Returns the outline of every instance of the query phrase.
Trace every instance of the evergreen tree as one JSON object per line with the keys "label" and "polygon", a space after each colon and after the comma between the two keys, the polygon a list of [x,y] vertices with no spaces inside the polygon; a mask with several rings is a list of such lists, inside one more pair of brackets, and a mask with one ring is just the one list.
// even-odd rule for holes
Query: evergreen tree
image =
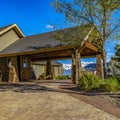
{"label": "evergreen tree", "polygon": [[115,65],[120,71],[120,44],[117,44],[115,48],[116,52],[115,53],[115,57],[111,58],[114,60],[115,60]]}

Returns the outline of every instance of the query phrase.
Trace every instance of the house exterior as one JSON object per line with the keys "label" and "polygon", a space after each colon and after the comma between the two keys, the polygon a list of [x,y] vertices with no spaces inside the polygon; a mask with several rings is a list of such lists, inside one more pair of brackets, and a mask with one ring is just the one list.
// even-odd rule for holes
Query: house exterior
{"label": "house exterior", "polygon": [[[26,57],[22,56],[16,56],[15,58],[11,58],[12,55],[5,57],[1,57],[0,60],[0,81],[9,81],[10,83],[10,79],[14,82],[15,81],[19,81],[18,80],[18,79],[25,80],[32,78],[31,73],[31,71],[30,72],[29,69],[33,71],[32,72],[36,73],[35,74],[34,79],[38,78],[39,75],[45,72],[46,62],[35,62],[31,63],[29,59],[28,60],[26,55]],[[2,27],[0,29],[0,52],[7,49],[8,47],[14,43],[15,43],[19,40],[23,39],[25,36],[16,24],[13,24],[8,26]],[[55,61],[52,62],[54,74],[57,75],[61,75],[61,72],[60,72],[62,68],[62,66],[59,62]],[[16,59],[17,63],[15,62],[13,63],[16,64],[16,68],[12,70],[10,72],[11,63],[10,59],[12,59],[12,61],[15,61]],[[16,74],[15,71],[16,73],[15,69],[17,69],[17,71],[19,75],[18,76],[17,75],[14,81],[11,76],[11,79],[10,76],[10,74]],[[15,52],[20,48],[25,44],[19,44],[19,47],[15,49],[17,50]],[[25,63],[30,64],[26,66],[25,67]],[[32,67],[34,69],[31,69]],[[44,71],[43,71],[43,67],[44,69]],[[29,72],[28,74],[28,70]],[[14,48],[14,45],[13,46]]]}
{"label": "house exterior", "polygon": [[[48,64],[44,61],[45,62],[32,62],[33,78],[39,79],[40,75],[46,74],[46,64]],[[51,61],[52,67],[52,74],[56,76],[61,76],[62,74],[62,64],[60,62],[56,61]]]}
{"label": "house exterior", "polygon": [[[0,29],[0,51],[4,50],[6,48],[14,42],[21,38],[25,37],[21,30],[20,30],[16,24],[13,24],[8,26],[2,27]],[[1,81],[8,81],[9,72],[8,65],[9,58],[7,57],[4,57],[0,58],[0,73],[2,74],[1,77],[2,75]]]}
{"label": "house exterior", "polygon": [[[17,26],[18,25],[9,25],[11,26],[1,28],[0,36],[1,36],[10,31],[12,31],[13,35],[15,31],[16,35],[17,36],[19,37],[15,37],[15,39],[11,40],[8,39],[11,37],[7,37],[8,42],[9,44],[6,43],[4,48],[1,48],[0,55],[0,60],[1,58],[0,65],[0,72],[2,76],[2,80],[0,81],[17,82],[23,80],[28,80],[32,78],[31,74],[32,70],[31,63],[33,63],[39,61],[46,61],[46,76],[52,76],[52,71],[53,71],[52,67],[52,63],[51,61],[63,59],[71,59],[72,61],[72,71],[71,76],[73,84],[74,83],[78,83],[78,79],[81,74],[81,64],[80,59],[84,57],[91,57],[95,56],[97,59],[96,58],[97,66],[96,70],[98,76],[103,77],[102,59],[101,55],[102,56],[100,49],[94,44],[99,37],[95,38],[95,35],[93,38],[92,35],[97,31],[95,26],[91,24],[87,24],[80,27],[79,26],[80,31],[78,31],[78,27],[72,28],[56,31],[35,35],[25,37],[21,32]],[[77,36],[79,34],[81,35],[81,39],[82,43],[75,44],[75,48],[68,43],[63,40],[65,39],[59,40],[55,37],[57,33],[61,33],[60,32],[64,34],[70,33],[72,34],[69,34],[72,38]],[[55,66],[55,72],[60,70],[58,70]],[[36,75],[39,75],[36,71]],[[98,40],[98,44],[100,44],[99,42]],[[75,34],[72,33],[74,32]]]}

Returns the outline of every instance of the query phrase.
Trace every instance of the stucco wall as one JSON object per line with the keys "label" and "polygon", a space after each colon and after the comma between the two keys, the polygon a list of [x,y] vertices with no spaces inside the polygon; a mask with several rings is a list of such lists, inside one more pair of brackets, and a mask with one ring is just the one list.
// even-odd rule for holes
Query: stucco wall
{"label": "stucco wall", "polygon": [[[47,66],[38,64],[33,64],[32,67],[32,69],[35,75],[36,79],[38,79],[40,75],[42,75],[45,71],[46,73],[45,68]],[[52,66],[52,70],[54,71],[52,71],[55,76],[60,76],[62,73],[62,67],[58,66]]]}
{"label": "stucco wall", "polygon": [[0,36],[0,51],[7,47],[14,42],[19,39],[19,37],[15,32],[14,30],[11,30],[7,32]]}
{"label": "stucco wall", "polygon": [[46,66],[42,65],[33,65],[32,68],[33,66],[33,70],[35,74],[37,80],[39,77],[39,76],[43,74],[44,72],[44,67]]}
{"label": "stucco wall", "polygon": [[54,66],[53,68],[54,70],[53,71],[55,76],[59,76],[59,67],[58,66]]}

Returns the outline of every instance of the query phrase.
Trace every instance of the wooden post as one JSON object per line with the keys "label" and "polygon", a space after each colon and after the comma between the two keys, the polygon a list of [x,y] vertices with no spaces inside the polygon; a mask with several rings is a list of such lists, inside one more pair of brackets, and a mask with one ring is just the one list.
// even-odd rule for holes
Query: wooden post
{"label": "wooden post", "polygon": [[97,55],[96,58],[96,75],[97,75],[102,79],[104,79],[103,68],[102,59],[101,55]]}
{"label": "wooden post", "polygon": [[51,59],[47,60],[46,71],[46,79],[51,79],[52,77],[52,69],[51,60],[49,60]]}

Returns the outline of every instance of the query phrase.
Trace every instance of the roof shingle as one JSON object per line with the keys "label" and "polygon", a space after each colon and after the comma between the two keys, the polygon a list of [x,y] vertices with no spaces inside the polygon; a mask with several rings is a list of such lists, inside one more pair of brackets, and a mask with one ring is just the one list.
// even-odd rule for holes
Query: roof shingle
{"label": "roof shingle", "polygon": [[[60,46],[65,46],[69,44],[69,43],[58,40],[55,39],[58,39],[54,37],[57,33],[57,32],[61,31],[65,33],[66,32],[70,32],[70,30],[71,28],[66,29],[57,31],[55,31],[46,33],[35,35],[30,36],[22,38],[16,41],[12,44],[6,48],[2,51],[0,52],[1,56],[3,54],[9,54],[18,53],[27,52],[34,51],[40,49],[52,48]],[[84,38],[88,31],[89,32],[91,29],[91,25],[89,28],[84,35],[85,36],[81,36]],[[72,28],[74,30],[75,33],[75,28],[76,27]],[[83,29],[82,26],[81,29]],[[78,30],[77,31],[78,33]]]}

